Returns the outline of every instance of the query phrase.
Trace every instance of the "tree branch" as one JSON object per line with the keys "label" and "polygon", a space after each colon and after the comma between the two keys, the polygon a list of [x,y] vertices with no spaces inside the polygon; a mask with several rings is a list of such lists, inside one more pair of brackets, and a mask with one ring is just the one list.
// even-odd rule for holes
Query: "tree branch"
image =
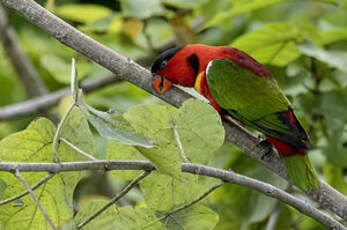
{"label": "tree branch", "polygon": [[90,222],[102,213],[112,205],[114,204],[120,199],[128,193],[131,189],[137,185],[139,181],[143,179],[150,174],[151,171],[145,171],[132,181],[126,186],[114,197],[103,207],[91,216],[86,220],[77,225],[77,229],[81,229],[84,226]]}
{"label": "tree branch", "polygon": [[277,206],[270,216],[266,225],[265,230],[275,230],[278,218],[280,217],[281,212],[283,208],[283,206],[281,205],[277,205]]}
{"label": "tree branch", "polygon": [[[266,195],[279,200],[297,209],[302,213],[315,219],[325,225],[333,229],[342,230],[347,230],[347,228],[333,218],[321,211],[315,208],[308,203],[272,185],[238,174],[234,172],[203,165],[190,163],[182,163],[181,166],[183,172],[211,177],[223,180],[223,181],[242,185],[256,190]],[[54,163],[32,163],[10,162],[0,162],[0,171],[5,171],[14,172],[18,171],[27,172],[39,172],[46,171],[54,173],[69,171],[96,170],[144,170],[148,171],[155,170],[154,166],[150,161],[131,160],[105,161],[66,162]]]}
{"label": "tree branch", "polygon": [[62,129],[63,128],[66,121],[73,108],[75,107],[75,103],[71,103],[68,108],[65,112],[62,118],[59,123],[55,132],[53,140],[52,149],[54,157],[54,162],[60,162],[59,158],[59,154],[58,150],[61,139],[60,137]]}
{"label": "tree branch", "polygon": [[181,158],[182,158],[184,162],[188,163],[190,162],[186,156],[185,151],[184,153],[184,149],[179,136],[176,125],[174,123],[173,126],[173,130],[174,136],[179,148],[181,154]]}
{"label": "tree branch", "polygon": [[96,161],[98,159],[96,158],[92,155],[84,151],[76,146],[72,143],[66,139],[64,138],[60,138],[60,141],[62,141],[77,152],[83,156],[89,159],[90,160]]}
{"label": "tree branch", "polygon": [[[29,191],[27,190],[19,194],[9,198],[5,200],[1,200],[0,202],[0,206],[11,202],[21,198],[29,193]],[[38,188],[45,183],[50,179],[56,175],[52,173],[50,173],[41,179],[35,184],[30,188],[33,190],[34,190]]]}
{"label": "tree branch", "polygon": [[[160,95],[153,90],[151,84],[151,76],[150,72],[134,62],[120,55],[77,30],[32,0],[0,0],[5,5],[15,10],[28,20],[49,33],[59,41],[84,55],[97,63],[113,72],[119,78],[130,82],[173,105],[178,107],[187,99],[192,97],[175,86],[165,94]],[[224,123],[226,134],[226,138],[237,145],[249,156],[257,160],[284,178],[288,179],[287,171],[280,159],[273,150],[272,156],[265,159],[260,159],[266,149],[256,144],[260,141],[256,137],[238,126]],[[305,193],[325,207],[332,211],[347,221],[347,198],[327,184],[321,180],[321,189]]]}
{"label": "tree branch", "polygon": [[209,189],[203,194],[195,200],[194,200],[191,202],[180,207],[175,209],[168,212],[163,216],[145,226],[141,229],[145,229],[154,224],[158,222],[159,221],[161,221],[170,216],[174,214],[192,206],[202,200],[215,190],[224,184],[224,182],[213,186]]}
{"label": "tree branch", "polygon": [[23,184],[27,189],[28,191],[32,196],[32,197],[43,214],[51,226],[53,230],[57,230],[57,229],[53,223],[45,209],[42,205],[39,199],[33,191],[32,189],[26,180],[23,178],[18,169],[16,169],[14,173],[14,174]]}
{"label": "tree branch", "polygon": [[[71,88],[67,87],[52,93],[23,102],[12,105],[7,106],[0,108],[0,121],[5,120],[12,119],[16,117],[35,113],[49,108],[57,104],[61,98],[71,93],[70,89]],[[82,81],[81,86],[84,92],[89,93],[114,83],[120,82],[120,79],[113,75],[110,76],[92,79],[89,79]]]}
{"label": "tree branch", "polygon": [[41,96],[47,93],[48,91],[35,68],[27,56],[20,48],[15,31],[13,27],[9,25],[7,15],[4,9],[0,3],[0,39],[3,45],[5,51],[19,78],[22,82],[29,98]]}

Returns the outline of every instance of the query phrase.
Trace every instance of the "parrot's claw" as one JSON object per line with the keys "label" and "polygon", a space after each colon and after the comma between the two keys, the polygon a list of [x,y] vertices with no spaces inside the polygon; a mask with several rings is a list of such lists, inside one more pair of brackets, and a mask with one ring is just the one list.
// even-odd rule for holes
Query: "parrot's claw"
{"label": "parrot's claw", "polygon": [[264,139],[260,141],[257,145],[259,147],[261,147],[265,149],[265,151],[263,155],[261,156],[261,160],[263,160],[270,155],[271,155],[272,148],[272,144],[270,143],[268,139]]}
{"label": "parrot's claw", "polygon": [[[231,169],[233,168],[229,168],[225,171],[235,172]],[[223,180],[222,181],[227,183],[228,182],[230,181]]]}
{"label": "parrot's claw", "polygon": [[233,168],[228,168],[227,171],[234,172],[232,169]]}

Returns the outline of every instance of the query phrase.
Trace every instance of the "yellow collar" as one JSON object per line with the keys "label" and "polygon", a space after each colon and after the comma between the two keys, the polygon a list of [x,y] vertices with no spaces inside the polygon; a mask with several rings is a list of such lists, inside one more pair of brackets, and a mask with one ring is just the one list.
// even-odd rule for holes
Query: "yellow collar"
{"label": "yellow collar", "polygon": [[205,71],[203,71],[199,73],[196,78],[195,82],[194,87],[196,90],[197,91],[200,93],[201,93],[201,82],[204,75]]}

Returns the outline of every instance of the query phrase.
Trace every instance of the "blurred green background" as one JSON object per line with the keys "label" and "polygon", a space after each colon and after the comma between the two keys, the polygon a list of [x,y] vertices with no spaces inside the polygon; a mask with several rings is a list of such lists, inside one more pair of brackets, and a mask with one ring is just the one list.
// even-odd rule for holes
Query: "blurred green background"
{"label": "blurred green background", "polygon": [[[39,3],[80,30],[108,47],[148,68],[158,54],[167,48],[192,43],[200,43],[212,45],[229,45],[242,49],[267,67],[273,74],[286,94],[292,102],[297,115],[311,136],[315,148],[311,151],[310,156],[322,178],[342,193],[347,195],[347,7],[347,0],[159,0],[80,0],[40,1]],[[279,218],[275,229],[303,229],[307,230],[326,229],[320,224],[290,208],[247,188],[234,185],[227,185],[215,192],[205,201],[207,205],[218,213],[220,220],[215,229],[266,229],[269,218],[274,213],[279,213]],[[76,57],[79,79],[98,78],[110,75],[110,73],[54,39],[13,12],[7,11],[10,23],[15,29],[21,48],[29,57],[49,91],[55,91],[69,85],[70,62],[72,57]],[[86,99],[89,104],[101,110],[115,109],[124,112],[135,104],[164,103],[140,89],[126,82],[120,82],[87,95]],[[227,142],[222,148],[217,151],[210,165],[227,168],[231,167],[236,171],[284,187],[285,182],[265,169],[261,165],[242,154],[239,149]],[[0,48],[0,107],[27,100],[25,86],[15,72],[1,45]],[[38,115],[32,115],[0,122],[0,139],[25,128]],[[100,159],[105,158],[107,141],[102,141],[95,133],[97,150]],[[67,106],[63,99],[60,104],[49,110],[49,114],[59,118]],[[92,188],[85,193],[109,193]],[[141,200],[141,195],[135,194],[134,202]],[[101,187],[95,182],[95,188]]]}

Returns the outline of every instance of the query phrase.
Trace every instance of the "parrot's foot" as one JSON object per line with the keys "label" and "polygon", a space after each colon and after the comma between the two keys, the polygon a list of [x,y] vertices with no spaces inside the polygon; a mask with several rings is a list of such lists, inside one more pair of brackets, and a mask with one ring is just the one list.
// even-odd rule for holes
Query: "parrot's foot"
{"label": "parrot's foot", "polygon": [[[228,168],[227,171],[234,172],[232,169],[233,168]],[[227,183],[228,182],[230,181],[223,180],[222,181]]]}
{"label": "parrot's foot", "polygon": [[227,171],[234,172],[232,169],[233,168],[228,168]]}
{"label": "parrot's foot", "polygon": [[264,154],[261,156],[261,160],[263,160],[270,155],[271,155],[272,147],[272,145],[268,139],[264,139],[260,141],[257,145],[258,146],[264,148],[265,150]]}

